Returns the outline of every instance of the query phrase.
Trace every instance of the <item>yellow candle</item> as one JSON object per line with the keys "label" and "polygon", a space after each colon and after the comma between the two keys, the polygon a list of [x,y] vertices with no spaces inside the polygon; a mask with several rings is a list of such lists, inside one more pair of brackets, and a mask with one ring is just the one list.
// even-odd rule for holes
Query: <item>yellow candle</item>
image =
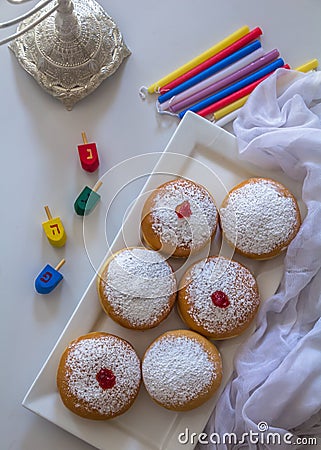
{"label": "yellow candle", "polygon": [[208,59],[224,49],[242,37],[249,33],[249,26],[243,26],[230,35],[201,54],[182,66],[177,69],[171,73],[149,86],[147,90],[150,94],[156,92],[161,87],[167,84]]}
{"label": "yellow candle", "polygon": [[313,59],[295,69],[296,71],[305,72],[305,73],[311,70],[313,70],[317,68],[318,66],[318,61],[317,59]]}
{"label": "yellow candle", "polygon": [[216,121],[230,113],[242,107],[246,102],[249,97],[249,95],[247,95],[243,97],[220,109],[213,113],[213,117],[214,121]]}

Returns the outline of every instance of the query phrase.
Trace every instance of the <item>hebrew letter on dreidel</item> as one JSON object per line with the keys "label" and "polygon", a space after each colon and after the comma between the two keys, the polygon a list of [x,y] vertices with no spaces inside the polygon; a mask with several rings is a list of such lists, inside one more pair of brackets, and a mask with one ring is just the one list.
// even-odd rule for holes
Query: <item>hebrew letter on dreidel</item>
{"label": "hebrew letter on dreidel", "polygon": [[87,154],[88,152],[87,159],[88,160],[94,159],[93,158],[92,150],[89,148],[87,148]]}
{"label": "hebrew letter on dreidel", "polygon": [[52,228],[52,234],[55,235],[56,233],[55,234],[55,229],[57,230],[57,234],[59,234],[60,234],[60,230],[58,224],[56,223],[51,225],[50,226],[51,230]]}
{"label": "hebrew letter on dreidel", "polygon": [[49,282],[52,277],[52,273],[51,273],[47,271],[47,272],[44,273],[40,279],[42,282],[47,283]]}

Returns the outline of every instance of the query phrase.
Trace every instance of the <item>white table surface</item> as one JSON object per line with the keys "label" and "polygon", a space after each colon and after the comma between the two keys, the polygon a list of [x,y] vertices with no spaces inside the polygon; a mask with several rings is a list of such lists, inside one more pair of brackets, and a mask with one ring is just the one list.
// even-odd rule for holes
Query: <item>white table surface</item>
{"label": "white table surface", "polygon": [[[116,164],[132,156],[152,152],[162,152],[178,123],[174,118],[157,116],[153,102],[142,102],[138,95],[139,86],[149,85],[245,24],[253,28],[258,25],[263,29],[262,44],[266,50],[279,49],[282,56],[293,68],[316,56],[321,62],[321,2],[317,0],[200,0],[129,1],[111,2],[100,0],[101,4],[118,23],[132,54],[115,74],[70,112],[66,112],[62,104],[41,90],[34,80],[24,72],[6,46],[0,47],[0,68],[1,189],[2,195],[0,231],[1,241],[0,275],[1,309],[1,397],[0,450],[86,450],[92,447],[23,408],[21,402],[94,274],[94,270],[87,255],[82,236],[82,219],[73,213],[73,202],[85,185],[93,185],[99,177]],[[64,256],[67,261],[61,270],[65,279],[50,296],[41,296],[34,291],[34,279],[47,262],[54,266]],[[41,222],[46,220],[43,208],[47,203],[55,216],[62,218],[68,237],[66,247],[58,249],[50,246],[42,230]],[[101,161],[99,173],[89,174],[80,169],[77,152],[83,130],[87,132],[88,139],[97,143]],[[122,198],[110,218],[108,225],[110,237],[115,235],[121,223],[123,213],[130,199]],[[0,22],[26,11],[34,2],[15,7],[2,1],[0,8]],[[2,29],[0,37],[6,36]]]}

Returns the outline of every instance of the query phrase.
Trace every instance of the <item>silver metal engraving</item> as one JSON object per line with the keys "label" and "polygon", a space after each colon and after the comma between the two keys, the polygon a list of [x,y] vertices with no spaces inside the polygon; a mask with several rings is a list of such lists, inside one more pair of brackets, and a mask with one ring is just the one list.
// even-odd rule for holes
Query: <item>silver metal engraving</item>
{"label": "silver metal engraving", "polygon": [[[14,40],[9,46],[22,66],[39,84],[43,89],[63,103],[68,110],[72,109],[75,104],[95,90],[101,83],[105,79],[114,73],[130,52],[125,43],[118,27],[114,21],[95,0],[59,0],[57,11],[51,14],[30,30]],[[22,30],[40,17],[43,13],[52,8],[52,2],[19,24],[18,31]]]}

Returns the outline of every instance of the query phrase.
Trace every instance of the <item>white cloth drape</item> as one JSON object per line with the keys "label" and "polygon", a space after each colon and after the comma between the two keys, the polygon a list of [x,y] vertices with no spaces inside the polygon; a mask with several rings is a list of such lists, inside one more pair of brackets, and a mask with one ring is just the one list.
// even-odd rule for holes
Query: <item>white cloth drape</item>
{"label": "white cloth drape", "polygon": [[[221,436],[225,433],[235,433],[240,440],[243,432],[258,431],[257,423],[264,421],[270,426],[268,432],[276,432],[283,436],[290,431],[294,434],[293,443],[296,436],[321,435],[321,238],[321,72],[304,74],[284,69],[279,69],[255,89],[234,123],[234,131],[238,140],[240,157],[262,167],[269,168],[282,168],[285,173],[302,185],[302,197],[307,209],[307,214],[298,234],[286,251],[284,276],[278,293],[264,303],[259,313],[257,330],[242,347],[235,360],[235,369],[232,378],[221,396],[205,430],[206,434],[216,433]],[[264,442],[256,443],[247,442],[242,444],[198,444],[198,449],[272,449],[275,445]],[[300,448],[295,444],[284,442],[282,437],[281,444],[274,447],[280,450]]]}

